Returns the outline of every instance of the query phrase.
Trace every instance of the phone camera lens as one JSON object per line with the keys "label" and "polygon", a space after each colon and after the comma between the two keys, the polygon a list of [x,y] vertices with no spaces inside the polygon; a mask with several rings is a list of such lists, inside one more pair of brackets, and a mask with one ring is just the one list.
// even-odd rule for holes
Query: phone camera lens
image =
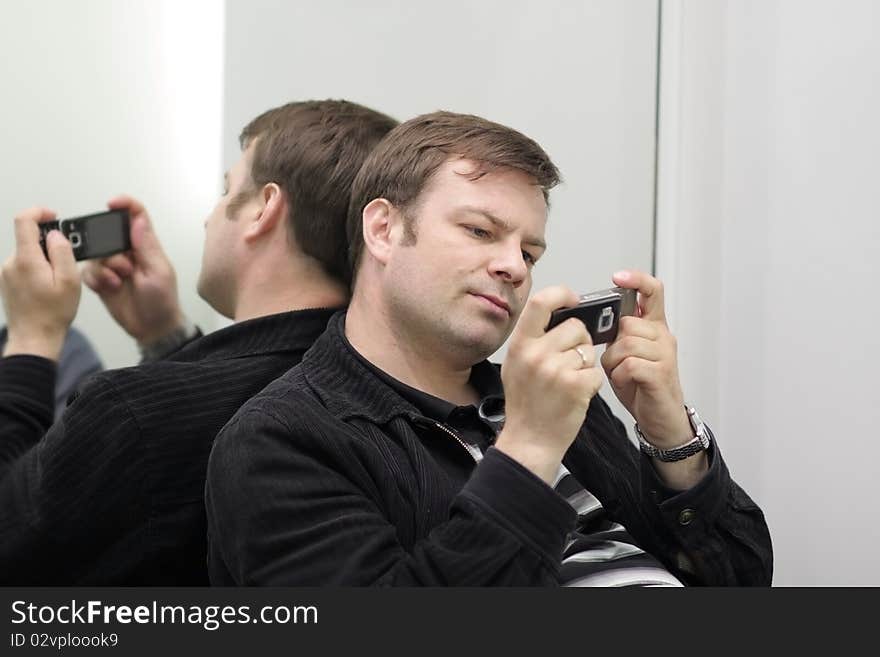
{"label": "phone camera lens", "polygon": [[613,326],[614,318],[614,312],[612,307],[608,306],[603,309],[598,321],[598,332],[600,333],[608,331]]}
{"label": "phone camera lens", "polygon": [[71,246],[75,249],[80,247],[82,242],[80,234],[77,232],[73,232],[69,234],[69,239]]}

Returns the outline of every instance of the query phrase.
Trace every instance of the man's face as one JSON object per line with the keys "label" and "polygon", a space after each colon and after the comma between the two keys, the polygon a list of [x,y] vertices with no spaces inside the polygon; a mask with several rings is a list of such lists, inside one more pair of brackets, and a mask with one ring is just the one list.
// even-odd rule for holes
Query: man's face
{"label": "man's face", "polygon": [[242,153],[239,159],[224,177],[224,192],[211,213],[205,220],[205,240],[201,267],[197,287],[199,293],[215,310],[228,317],[233,317],[235,309],[236,265],[240,244],[239,236],[247,223],[238,219],[245,213],[256,210],[257,194],[251,188],[250,172],[254,143],[252,142]]}
{"label": "man's face", "polygon": [[470,365],[492,354],[510,334],[530,292],[532,266],[543,253],[547,210],[542,191],[529,176],[515,169],[498,169],[471,181],[469,174],[477,170],[474,162],[455,158],[446,162],[437,172],[409,212],[416,238],[414,243],[404,236],[394,242],[386,268],[385,289],[394,321],[461,359],[461,365]]}

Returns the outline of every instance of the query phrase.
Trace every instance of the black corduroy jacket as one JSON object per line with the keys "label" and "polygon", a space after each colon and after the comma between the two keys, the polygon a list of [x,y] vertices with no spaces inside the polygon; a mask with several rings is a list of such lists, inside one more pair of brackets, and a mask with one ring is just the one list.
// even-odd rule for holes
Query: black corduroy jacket
{"label": "black corduroy jacket", "polygon": [[71,402],[59,420],[51,425],[55,363],[35,356],[16,356],[0,359],[0,584],[47,585],[207,585],[204,500],[205,475],[210,447],[218,431],[246,400],[295,364],[324,329],[333,309],[315,309],[278,314],[244,321],[195,340],[162,361],[96,374]]}
{"label": "black corduroy jacket", "polygon": [[[457,438],[450,429],[422,415],[358,359],[344,338],[344,312],[335,316],[303,361],[246,404],[217,436],[209,462],[206,495],[209,536],[209,572],[213,585],[556,585],[563,547],[576,518],[573,509],[553,489],[497,449],[490,448],[465,482],[458,481],[432,457],[436,441],[447,441],[455,450]],[[606,404],[597,395],[590,404],[586,421],[563,463],[603,504],[611,517],[625,526],[642,547],[684,581],[711,585],[770,584],[772,569],[770,537],[761,511],[730,478],[719,451],[714,447],[710,470],[697,486],[678,494],[664,490],[648,458],[639,454]]]}

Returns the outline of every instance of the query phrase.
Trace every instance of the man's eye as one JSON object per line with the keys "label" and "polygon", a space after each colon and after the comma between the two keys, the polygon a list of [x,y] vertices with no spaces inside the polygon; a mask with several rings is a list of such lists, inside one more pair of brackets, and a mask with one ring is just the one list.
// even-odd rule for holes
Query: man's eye
{"label": "man's eye", "polygon": [[472,226],[466,226],[465,228],[475,236],[475,237],[483,239],[486,238],[491,237],[491,233],[481,228]]}
{"label": "man's eye", "polygon": [[527,251],[523,250],[522,255],[525,262],[530,266],[536,265],[536,259]]}

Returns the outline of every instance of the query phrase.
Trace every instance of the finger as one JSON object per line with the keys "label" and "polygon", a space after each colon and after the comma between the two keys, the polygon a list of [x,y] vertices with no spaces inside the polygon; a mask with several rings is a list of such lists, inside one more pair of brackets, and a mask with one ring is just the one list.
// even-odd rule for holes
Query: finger
{"label": "finger", "polygon": [[606,349],[602,356],[601,361],[604,369],[610,372],[626,359],[631,357],[653,362],[659,362],[663,356],[663,351],[661,345],[655,341],[633,336],[627,336],[616,341]]}
{"label": "finger", "polygon": [[131,214],[130,231],[132,253],[135,259],[146,264],[154,263],[157,259],[166,260],[165,254],[148,213],[144,210],[137,214]]}
{"label": "finger", "polygon": [[129,278],[133,274],[134,268],[131,258],[128,254],[116,254],[107,258],[95,259],[89,261],[82,267],[83,279],[87,286],[92,287],[92,283],[97,283],[98,279],[102,276],[102,270],[108,269],[117,275],[118,278]]}
{"label": "finger", "polygon": [[550,354],[543,360],[542,369],[547,377],[551,371],[559,376],[565,376],[570,373],[576,371],[594,368],[596,363],[596,357],[594,349],[592,345],[580,344],[561,352]]}
{"label": "finger", "polygon": [[538,337],[543,335],[549,322],[552,311],[565,307],[571,307],[577,304],[578,296],[568,288],[563,286],[554,286],[541,290],[528,300],[517,323],[516,332],[521,335],[532,337]]}
{"label": "finger", "polygon": [[69,280],[67,281],[79,280],[79,273],[71,244],[63,234],[57,230],[51,230],[46,237],[47,252],[56,280]]}
{"label": "finger", "polygon": [[582,343],[567,351],[566,355],[571,354],[572,365],[574,369],[583,369],[595,367],[596,356],[595,349],[592,344]]}
{"label": "finger", "polygon": [[100,283],[100,274],[103,267],[104,259],[93,259],[85,262],[81,269],[81,275],[83,283],[88,287],[97,292],[99,291]]}
{"label": "finger", "polygon": [[657,340],[660,336],[660,331],[656,324],[643,318],[630,316],[620,318],[618,334],[616,340],[618,340],[626,336],[631,336],[640,337],[651,340]]}
{"label": "finger", "polygon": [[143,203],[127,195],[120,195],[108,201],[108,208],[113,209],[128,209],[130,217],[130,235],[132,250],[136,257],[141,256],[147,261],[157,256],[164,259],[165,256],[150,218]]}
{"label": "finger", "polygon": [[636,270],[626,270],[615,273],[612,278],[615,284],[621,287],[639,290],[639,305],[641,309],[643,318],[656,321],[665,321],[664,294],[662,282],[646,273]]}
{"label": "finger", "polygon": [[586,343],[592,348],[592,343],[591,338],[583,322],[576,318],[569,318],[549,331],[543,336],[539,338],[544,347],[555,352],[562,352],[572,349],[576,346]]}
{"label": "finger", "polygon": [[98,295],[118,290],[122,284],[120,277],[111,270],[102,266],[89,266],[83,269],[82,278],[84,283]]}
{"label": "finger", "polygon": [[125,254],[121,253],[107,258],[101,261],[101,266],[110,270],[116,274],[120,278],[128,278],[133,274],[134,266],[129,256]]}
{"label": "finger", "polygon": [[114,291],[119,289],[122,286],[123,280],[112,270],[103,266],[99,271],[96,278],[101,289],[107,291]]}
{"label": "finger", "polygon": [[98,269],[92,262],[88,262],[81,270],[81,277],[84,284],[97,293],[99,290],[97,279],[97,273]]}
{"label": "finger", "polygon": [[129,213],[132,217],[146,212],[144,205],[136,199],[127,195],[118,195],[108,201],[107,205],[109,209],[128,209]]}
{"label": "finger", "polygon": [[42,255],[42,251],[39,245],[40,239],[39,223],[55,219],[56,215],[54,211],[43,207],[33,207],[16,214],[14,221],[14,227],[17,253],[24,255]]}
{"label": "finger", "polygon": [[578,391],[577,396],[584,401],[590,400],[597,394],[604,382],[604,376],[601,370],[594,367],[571,371],[567,375],[575,389]]}
{"label": "finger", "polygon": [[630,357],[625,359],[610,371],[608,371],[608,376],[612,383],[617,387],[623,387],[632,383],[643,385],[651,382],[655,376],[655,372],[658,367],[657,363],[634,357]]}

